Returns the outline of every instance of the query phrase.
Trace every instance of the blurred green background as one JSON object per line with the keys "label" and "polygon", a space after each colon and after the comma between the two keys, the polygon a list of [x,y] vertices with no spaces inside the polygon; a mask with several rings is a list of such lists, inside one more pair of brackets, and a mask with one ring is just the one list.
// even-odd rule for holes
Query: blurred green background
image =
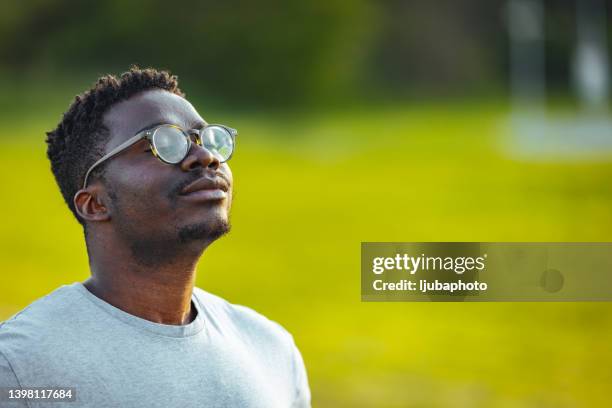
{"label": "blurred green background", "polygon": [[[360,298],[360,241],[612,241],[612,155],[605,151],[594,157],[566,158],[515,154],[522,149],[508,124],[516,106],[510,102],[507,2],[479,0],[455,2],[336,0],[304,2],[295,0],[229,1],[104,1],[98,2],[34,0],[3,3],[0,15],[0,184],[2,188],[0,235],[0,321],[59,286],[88,278],[88,264],[81,230],[63,202],[46,160],[45,131],[54,127],[71,100],[104,72],[120,73],[133,63],[171,69],[181,79],[181,86],[204,118],[240,129],[239,148],[230,164],[236,181],[231,233],[208,249],[199,265],[198,285],[235,303],[245,304],[282,324],[293,334],[306,362],[315,407],[594,407],[609,405],[609,386],[612,381],[612,305],[605,303],[495,303],[487,304],[361,303]],[[574,1],[546,1],[545,47],[548,115],[574,118],[584,115],[572,89],[571,59],[576,36]]]}

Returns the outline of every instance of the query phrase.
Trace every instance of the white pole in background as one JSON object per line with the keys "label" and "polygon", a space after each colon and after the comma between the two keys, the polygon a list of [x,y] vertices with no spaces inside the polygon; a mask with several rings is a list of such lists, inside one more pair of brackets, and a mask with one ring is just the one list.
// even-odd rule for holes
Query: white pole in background
{"label": "white pole in background", "polygon": [[540,114],[544,110],[546,91],[544,37],[544,9],[541,0],[510,0],[508,4],[508,25],[510,40],[510,72],[511,92],[515,111],[534,113],[534,107]]}
{"label": "white pole in background", "polygon": [[604,0],[576,0],[576,22],[577,26],[576,47],[573,66],[575,87],[582,106],[589,112],[602,112],[606,110],[609,96],[609,63],[607,46],[606,9]]}

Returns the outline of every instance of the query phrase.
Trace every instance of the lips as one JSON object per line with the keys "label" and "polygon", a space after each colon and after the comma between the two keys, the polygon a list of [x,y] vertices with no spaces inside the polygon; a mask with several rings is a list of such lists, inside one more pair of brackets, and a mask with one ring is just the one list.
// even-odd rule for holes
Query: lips
{"label": "lips", "polygon": [[229,190],[229,185],[224,179],[220,178],[210,179],[212,178],[203,177],[198,179],[191,183],[182,190],[180,194],[183,195],[187,195],[202,191],[208,191],[206,190],[214,191],[219,190],[224,193],[227,193]]}

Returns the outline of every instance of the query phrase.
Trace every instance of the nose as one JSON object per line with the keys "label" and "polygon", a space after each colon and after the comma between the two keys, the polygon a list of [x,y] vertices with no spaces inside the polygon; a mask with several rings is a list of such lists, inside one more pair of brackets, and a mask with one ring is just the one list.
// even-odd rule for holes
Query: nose
{"label": "nose", "polygon": [[183,171],[190,171],[198,167],[208,168],[215,170],[219,168],[220,164],[219,159],[215,156],[207,149],[192,142],[190,149],[187,156],[183,160],[180,165]]}

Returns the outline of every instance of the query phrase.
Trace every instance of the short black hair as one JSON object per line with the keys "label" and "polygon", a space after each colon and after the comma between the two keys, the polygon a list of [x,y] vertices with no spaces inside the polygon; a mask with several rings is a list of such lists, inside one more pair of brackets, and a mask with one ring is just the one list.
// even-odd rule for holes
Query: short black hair
{"label": "short black hair", "polygon": [[[110,133],[103,123],[103,116],[111,106],[145,90],[162,89],[183,97],[185,96],[178,86],[178,78],[167,71],[150,68],[142,69],[133,65],[129,70],[118,77],[111,75],[106,75],[99,78],[92,88],[76,96],[56,128],[46,133],[47,153],[55,179],[66,203],[80,224],[84,226],[84,222],[77,213],[73,201],[74,196],[82,186],[86,172],[104,153],[104,148]],[[92,171],[91,177],[103,178],[104,165]]]}

